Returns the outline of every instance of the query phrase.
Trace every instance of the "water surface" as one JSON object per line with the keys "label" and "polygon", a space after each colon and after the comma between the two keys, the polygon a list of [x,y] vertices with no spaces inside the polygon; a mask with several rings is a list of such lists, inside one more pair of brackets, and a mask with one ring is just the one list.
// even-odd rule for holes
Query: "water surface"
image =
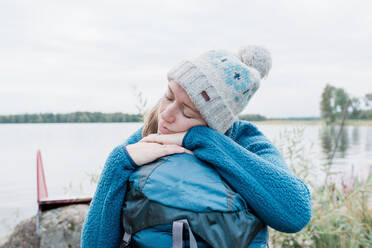
{"label": "water surface", "polygon": [[[123,143],[128,136],[140,127],[141,123],[66,123],[61,124],[0,124],[0,164],[2,168],[0,175],[0,237],[9,234],[9,230],[20,220],[34,215],[37,211],[36,194],[36,156],[37,150],[41,151],[49,194],[50,198],[62,198],[74,196],[92,196],[95,189],[95,184],[91,182],[92,174],[98,174],[102,168],[108,155],[115,146]],[[311,158],[313,168],[320,183],[322,179],[321,165],[327,162],[327,159],[334,150],[334,141],[339,129],[326,129],[319,125],[284,125],[262,124],[256,124],[262,132],[277,145],[289,146],[291,132],[301,129],[303,133],[300,142],[300,146],[306,147],[306,156]],[[370,172],[372,165],[372,126],[346,126],[340,136],[340,140],[333,162],[332,171],[339,171],[346,175],[350,174],[354,167],[354,174],[364,177]]]}

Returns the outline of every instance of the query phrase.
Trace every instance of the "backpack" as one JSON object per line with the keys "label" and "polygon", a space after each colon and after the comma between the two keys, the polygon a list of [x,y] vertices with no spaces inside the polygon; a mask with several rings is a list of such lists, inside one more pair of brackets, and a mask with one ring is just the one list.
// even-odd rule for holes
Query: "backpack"
{"label": "backpack", "polygon": [[122,210],[122,222],[125,233],[123,239],[122,247],[164,247],[182,248],[185,244],[183,234],[189,232],[187,246],[192,247],[248,247],[255,236],[264,225],[252,212],[242,197],[231,188],[210,165],[187,153],[182,153],[162,157],[146,165],[137,168],[130,176],[126,195]]}

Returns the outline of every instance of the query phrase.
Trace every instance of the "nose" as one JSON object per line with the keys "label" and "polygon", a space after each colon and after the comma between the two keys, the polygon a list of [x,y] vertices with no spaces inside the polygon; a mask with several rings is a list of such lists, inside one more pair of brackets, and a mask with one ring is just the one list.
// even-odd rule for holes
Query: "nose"
{"label": "nose", "polygon": [[176,112],[177,108],[176,104],[169,104],[169,105],[165,107],[165,109],[161,112],[161,116],[165,121],[169,123],[173,123],[176,119]]}

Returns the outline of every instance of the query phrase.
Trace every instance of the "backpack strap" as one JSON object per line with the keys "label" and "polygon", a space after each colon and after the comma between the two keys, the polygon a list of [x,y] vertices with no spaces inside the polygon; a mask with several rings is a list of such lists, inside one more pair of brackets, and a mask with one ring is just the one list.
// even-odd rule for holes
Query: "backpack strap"
{"label": "backpack strap", "polygon": [[130,234],[126,232],[125,232],[121,243],[120,248],[124,248],[129,247],[131,236],[131,234]]}
{"label": "backpack strap", "polygon": [[183,238],[183,233],[184,227],[186,227],[188,231],[189,235],[190,248],[197,248],[197,243],[195,238],[192,232],[188,222],[187,219],[182,219],[173,222],[172,231],[172,248],[182,248],[184,247]]}

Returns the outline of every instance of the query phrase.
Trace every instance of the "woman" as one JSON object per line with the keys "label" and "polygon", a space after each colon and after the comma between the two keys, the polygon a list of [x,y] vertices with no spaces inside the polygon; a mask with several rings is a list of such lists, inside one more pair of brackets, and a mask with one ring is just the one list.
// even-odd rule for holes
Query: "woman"
{"label": "woman", "polygon": [[[264,224],[283,232],[296,232],[302,229],[311,219],[311,197],[307,186],[289,170],[278,151],[254,125],[237,119],[238,114],[242,111],[259,86],[260,79],[266,76],[271,66],[271,59],[268,51],[260,47],[250,46],[240,50],[237,56],[221,50],[213,50],[203,54],[193,61],[184,61],[177,65],[168,73],[169,85],[168,91],[147,117],[144,125],[128,139],[126,143],[115,148],[107,160],[82,231],[82,247],[119,247],[123,231],[120,222],[120,215],[129,177],[136,167],[149,163],[161,157],[176,153],[192,153],[199,159],[212,164],[225,181],[235,189],[247,202]],[[266,225],[256,236],[249,247],[264,247],[269,239]]]}

